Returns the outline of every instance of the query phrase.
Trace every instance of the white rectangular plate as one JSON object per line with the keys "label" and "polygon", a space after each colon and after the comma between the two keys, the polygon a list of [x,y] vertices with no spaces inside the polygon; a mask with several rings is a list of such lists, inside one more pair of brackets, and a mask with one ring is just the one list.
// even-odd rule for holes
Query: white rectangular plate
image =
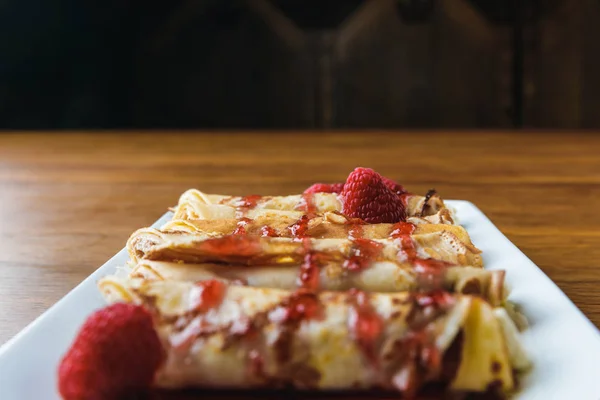
{"label": "white rectangular plate", "polygon": [[[506,269],[507,281],[512,290],[510,299],[521,306],[531,325],[523,334],[524,344],[534,364],[534,369],[523,379],[522,388],[514,400],[569,400],[600,400],[600,334],[596,327],[584,316],[555,284],[497,229],[485,215],[471,203],[464,201],[445,201],[448,205],[455,208],[460,222],[468,231],[474,244],[482,250],[485,266],[489,269]],[[56,389],[56,367],[61,357],[66,351],[86,317],[94,310],[102,307],[104,303],[96,287],[99,278],[115,272],[116,267],[124,265],[128,258],[126,251],[122,250],[0,349],[0,398],[4,400],[30,400],[59,399]],[[158,227],[170,219],[170,214],[166,214],[152,226]]]}

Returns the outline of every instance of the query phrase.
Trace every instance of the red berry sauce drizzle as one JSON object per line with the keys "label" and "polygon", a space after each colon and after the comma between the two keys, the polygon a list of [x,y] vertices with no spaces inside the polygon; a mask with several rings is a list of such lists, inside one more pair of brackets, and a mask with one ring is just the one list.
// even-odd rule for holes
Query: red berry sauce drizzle
{"label": "red berry sauce drizzle", "polygon": [[376,351],[377,343],[384,326],[382,320],[375,310],[370,302],[369,294],[356,289],[351,289],[348,293],[348,300],[350,308],[350,315],[348,321],[349,328],[353,335],[355,340],[365,356],[373,365],[377,365],[377,356]]}
{"label": "red berry sauce drizzle", "polygon": [[406,257],[406,262],[412,264],[417,275],[417,279],[420,287],[427,289],[437,289],[443,286],[444,276],[447,268],[453,264],[431,258],[425,259],[418,257],[415,243],[411,237],[417,227],[413,223],[399,222],[393,225],[390,236],[394,239],[400,240],[403,252]]}
{"label": "red berry sauce drizzle", "polygon": [[264,237],[279,237],[279,236],[276,230],[266,225],[261,228],[261,236]]}
{"label": "red berry sauce drizzle", "polygon": [[[247,324],[248,328],[239,332],[235,338],[242,338],[251,341],[257,337],[256,333],[270,322],[278,325],[278,335],[273,344],[276,362],[282,367],[292,359],[293,344],[296,331],[302,322],[306,320],[323,318],[323,307],[317,294],[311,291],[303,289],[299,289],[269,311],[257,315]],[[248,356],[248,371],[251,376],[263,380],[277,382],[276,377],[269,377],[265,372],[263,353],[260,348],[264,349],[264,343],[247,343],[251,349]]]}
{"label": "red berry sauce drizzle", "polygon": [[314,203],[314,193],[306,193],[302,194],[302,201],[300,205],[299,203],[298,209],[304,211],[308,217],[310,219],[314,218],[316,214],[316,206]]}
{"label": "red berry sauce drizzle", "polygon": [[193,312],[182,316],[175,322],[175,327],[178,331],[171,337],[171,344],[175,350],[185,355],[198,337],[213,330],[212,325],[204,323],[203,315],[209,311],[220,306],[224,298],[227,288],[223,282],[215,280],[199,281],[190,293],[190,301]]}
{"label": "red berry sauce drizzle", "polygon": [[[255,208],[259,200],[263,197],[259,195],[249,195],[241,198],[233,203],[236,208],[235,214],[235,218],[239,220],[236,229],[231,233],[234,235],[246,235],[246,226],[253,221],[246,217],[249,210]],[[226,199],[220,202],[222,203],[228,200]]]}
{"label": "red berry sauce drizzle", "polygon": [[246,259],[259,256],[262,254],[262,247],[260,242],[260,238],[246,235],[228,235],[220,237],[207,239],[198,244],[198,250],[203,253],[220,259],[218,261],[230,261],[240,259]]}
{"label": "red berry sauce drizzle", "polygon": [[300,274],[298,278],[298,286],[304,288],[312,290],[317,290],[319,286],[320,271],[319,264],[319,255],[312,250],[312,244],[311,239],[307,237],[308,225],[310,219],[308,215],[303,215],[299,220],[288,228],[293,236],[299,240],[302,240],[304,257],[303,262],[300,267]]}
{"label": "red berry sauce drizzle", "polygon": [[363,238],[364,234],[364,226],[366,222],[358,218],[349,218],[347,222],[349,225],[348,234],[348,238],[352,243],[349,257],[344,261],[343,266],[347,271],[358,271],[369,267],[379,256],[384,248],[383,244],[367,239]]}
{"label": "red berry sauce drizzle", "polygon": [[383,249],[383,244],[367,239],[361,238],[353,239],[349,257],[344,261],[343,266],[347,271],[359,271],[369,267],[378,257]]}
{"label": "red berry sauce drizzle", "polygon": [[288,228],[294,238],[297,238],[301,239],[307,237],[307,233],[309,226],[310,219],[307,215],[303,215],[300,219],[290,226]]}
{"label": "red berry sauce drizzle", "polygon": [[236,218],[240,218],[246,216],[247,212],[251,209],[255,208],[258,202],[258,201],[262,199],[262,195],[251,195],[242,197],[234,203],[236,210]]}
{"label": "red berry sauce drizzle", "polygon": [[316,214],[316,207],[314,203],[314,193],[304,193],[302,196],[302,201],[297,208],[306,213],[297,221],[288,228],[295,239],[302,240],[304,259],[300,269],[300,273],[297,283],[299,287],[313,291],[318,290],[320,276],[319,259],[319,254],[313,251],[311,239],[307,237],[310,220],[314,218]]}
{"label": "red berry sauce drizzle", "polygon": [[314,291],[318,290],[320,281],[320,272],[318,254],[312,251],[306,249],[310,247],[310,239],[303,239],[303,243],[309,242],[308,247],[305,243],[305,249],[304,259],[300,269],[300,273],[297,283],[299,287]]}
{"label": "red berry sauce drizzle", "polygon": [[246,226],[252,222],[252,220],[246,217],[242,217],[238,220],[236,228],[232,233],[234,235],[247,235]]}
{"label": "red berry sauce drizzle", "polygon": [[223,282],[215,280],[198,281],[196,284],[197,289],[193,292],[194,298],[193,297],[194,310],[200,313],[205,313],[210,310],[219,306],[222,302],[227,288]]}
{"label": "red berry sauce drizzle", "polygon": [[321,303],[317,294],[311,291],[300,289],[293,293],[283,302],[269,312],[268,317],[269,321],[278,324],[280,329],[277,339],[273,345],[275,352],[275,358],[279,364],[284,364],[290,360],[292,355],[292,347],[296,330],[304,320],[318,319],[323,317],[323,308]]}
{"label": "red berry sauce drizzle", "polygon": [[364,235],[364,225],[367,223],[363,220],[358,218],[351,218],[347,217],[347,224],[349,225],[348,234],[348,238],[352,240],[355,239],[361,239]]}
{"label": "red berry sauce drizzle", "polygon": [[435,335],[427,328],[431,322],[443,315],[454,302],[454,298],[446,292],[439,290],[428,293],[412,293],[407,300],[412,304],[406,319],[409,329],[408,333],[394,342],[392,348],[383,356],[387,365],[395,366],[389,377],[393,385],[405,395],[412,398],[423,385],[429,381],[435,381],[441,378],[443,371],[443,356],[435,344]]}

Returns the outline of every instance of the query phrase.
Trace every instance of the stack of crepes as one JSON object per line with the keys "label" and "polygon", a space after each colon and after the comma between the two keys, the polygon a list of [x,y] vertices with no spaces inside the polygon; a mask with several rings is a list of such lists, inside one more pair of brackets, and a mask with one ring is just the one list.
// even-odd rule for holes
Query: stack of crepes
{"label": "stack of crepes", "polygon": [[402,194],[407,219],[393,224],[372,224],[344,215],[339,193],[320,193],[275,197],[258,196],[238,197],[210,195],[192,189],[183,194],[173,212],[173,219],[159,229],[146,228],[136,231],[126,243],[132,261],[119,273],[99,281],[100,290],[109,302],[137,302],[154,312],[156,329],[168,353],[154,383],[160,388],[241,388],[290,386],[301,389],[331,390],[392,389],[409,396],[434,385],[444,391],[509,393],[515,389],[517,372],[529,367],[515,325],[505,310],[504,271],[484,269],[481,255],[464,228],[455,223],[455,216],[438,195],[430,191],[426,196]]}

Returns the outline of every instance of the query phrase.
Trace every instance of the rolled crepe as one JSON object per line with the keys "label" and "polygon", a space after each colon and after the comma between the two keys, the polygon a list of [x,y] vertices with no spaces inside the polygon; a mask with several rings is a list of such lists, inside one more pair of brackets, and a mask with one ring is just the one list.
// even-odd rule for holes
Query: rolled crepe
{"label": "rolled crepe", "polygon": [[451,391],[483,392],[491,388],[504,392],[515,389],[513,374],[526,359],[519,353],[520,347],[508,348],[519,339],[505,337],[516,330],[502,328],[511,320],[499,318],[490,305],[476,297],[437,292],[429,294],[400,293],[388,294],[368,294],[359,291],[310,293],[225,285],[215,281],[193,282],[124,280],[108,277],[99,282],[100,290],[109,302],[132,302],[143,305],[155,315],[154,324],[165,349],[166,359],[156,374],[155,386],[162,388],[246,388],[290,386],[299,389],[335,390],[380,388],[397,390],[411,396],[425,385],[433,383],[446,385]]}
{"label": "rolled crepe", "polygon": [[161,227],[162,232],[201,233],[210,236],[217,236],[237,233],[255,236],[286,237],[296,237],[295,228],[301,223],[307,225],[303,236],[318,238],[337,238],[360,237],[368,239],[380,239],[391,238],[406,233],[415,235],[443,231],[447,231],[457,236],[460,241],[474,250],[478,251],[472,243],[467,231],[461,225],[455,225],[431,223],[423,223],[417,218],[409,218],[407,222],[403,222],[396,224],[366,224],[358,222],[338,213],[329,212],[310,219],[295,219],[289,216],[262,215],[252,219],[248,218],[232,219],[219,219],[207,220],[203,219],[185,220],[171,220]]}
{"label": "rolled crepe", "polygon": [[[382,261],[373,263],[369,268],[348,273],[338,264],[331,263],[322,265],[318,268],[316,289],[324,291],[342,291],[354,288],[369,292],[391,292],[424,290],[439,287],[451,292],[477,295],[487,300],[493,305],[503,304],[507,294],[504,285],[505,270],[486,270],[469,266],[443,267],[432,276],[418,268],[407,265]],[[227,265],[211,263],[195,264],[142,260],[130,270],[129,277],[150,280],[200,281],[214,279],[228,283],[256,287],[294,290],[305,283],[301,278],[304,271],[302,265],[256,265],[252,266],[240,265]]]}
{"label": "rolled crepe", "polygon": [[[174,211],[174,219],[228,219],[244,217],[254,218],[259,215],[264,215],[265,211],[279,215],[286,215],[297,219],[299,214],[321,214],[334,211],[341,212],[343,207],[338,195],[334,193],[321,193],[284,196],[260,196],[256,195],[241,197],[207,194],[195,189],[191,189],[182,194]],[[421,196],[410,194],[403,195],[403,200],[405,204],[407,217],[422,217],[431,216],[446,208],[441,198],[436,193],[430,193],[426,196]]]}
{"label": "rolled crepe", "polygon": [[164,232],[151,228],[145,228],[135,232],[127,241],[127,248],[133,263],[143,258],[166,261],[207,262],[227,262],[248,264],[269,263],[279,264],[288,263],[297,263],[308,253],[318,253],[322,257],[338,261],[353,258],[365,267],[373,261],[382,260],[398,261],[412,264],[416,261],[431,258],[458,265],[483,266],[480,251],[469,243],[465,244],[455,235],[449,231],[442,231],[413,235],[404,235],[396,239],[327,239],[305,238],[301,239],[239,235],[220,236],[210,233],[185,234],[174,232]]}

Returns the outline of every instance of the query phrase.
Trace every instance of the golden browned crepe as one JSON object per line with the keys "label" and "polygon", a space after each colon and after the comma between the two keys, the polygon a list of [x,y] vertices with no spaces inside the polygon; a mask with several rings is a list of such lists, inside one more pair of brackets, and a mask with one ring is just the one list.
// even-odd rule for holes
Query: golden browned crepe
{"label": "golden browned crepe", "polygon": [[[305,219],[306,229],[304,236],[318,238],[336,238],[361,237],[369,239],[383,239],[401,235],[403,229],[407,229],[412,234],[422,234],[443,231],[447,231],[457,236],[461,242],[473,248],[469,235],[462,226],[431,222],[424,223],[418,218],[410,218],[405,222],[394,224],[367,224],[361,221],[354,220],[336,212],[327,212],[325,214]],[[301,215],[299,219],[286,215],[265,214],[255,218],[225,219],[190,219],[186,220],[176,219],[171,220],[161,227],[161,232],[202,233],[212,236],[216,236],[239,233],[255,236],[288,237],[296,237],[294,230],[303,220]]]}
{"label": "golden browned crepe", "polygon": [[[284,196],[251,196],[241,197],[207,194],[195,189],[190,189],[183,194],[174,210],[174,219],[229,219],[245,217],[254,218],[259,216],[270,215],[286,216],[297,219],[304,214],[323,214],[327,212],[342,212],[342,203],[338,195],[334,193],[320,193]],[[452,223],[451,214],[438,194],[430,194],[426,196],[420,196],[406,193],[403,197],[406,208],[406,216],[420,218],[437,215],[443,209],[447,210],[441,217]]]}
{"label": "golden browned crepe", "polygon": [[394,239],[352,239],[279,238],[242,235],[230,235],[213,237],[203,234],[164,232],[149,228],[139,231],[130,238],[128,245],[133,267],[131,276],[154,280],[165,280],[170,279],[196,281],[213,278],[253,286],[286,289],[290,290],[300,286],[314,290],[345,290],[356,288],[371,292],[382,292],[420,290],[441,287],[453,292],[477,294],[494,304],[501,304],[506,296],[504,285],[504,271],[489,271],[481,269],[482,263],[478,250],[464,244],[454,235],[448,231],[437,231]]}
{"label": "golden browned crepe", "polygon": [[434,258],[448,263],[481,267],[482,261],[479,250],[468,241],[464,242],[451,232],[446,230],[420,234],[406,235],[392,239],[340,238],[318,238],[306,237],[301,239],[285,237],[261,237],[246,235],[222,235],[211,233],[197,233],[189,234],[178,232],[165,232],[152,228],[145,228],[135,232],[126,243],[131,259],[135,262],[142,258],[158,260],[186,261],[193,262],[227,261],[249,263],[258,263],[266,261],[272,261],[277,263],[296,262],[304,257],[307,252],[315,252],[338,260],[352,256],[358,251],[375,253],[370,256],[370,260],[388,260],[412,263],[416,259]]}
{"label": "golden browned crepe", "polygon": [[409,396],[428,383],[441,383],[456,391],[483,392],[492,387],[502,392],[512,391],[515,387],[514,372],[525,368],[529,365],[516,336],[516,330],[502,309],[495,309],[478,297],[435,292],[424,294],[399,293],[389,294],[368,293],[357,291],[316,293],[224,285],[215,281],[192,282],[131,280],[109,277],[98,283],[102,293],[109,302],[123,301],[141,304],[154,314],[155,326],[165,348],[167,359],[158,372],[156,386],[166,388],[206,387],[219,388],[243,388],[292,386],[299,389],[395,389]]}

